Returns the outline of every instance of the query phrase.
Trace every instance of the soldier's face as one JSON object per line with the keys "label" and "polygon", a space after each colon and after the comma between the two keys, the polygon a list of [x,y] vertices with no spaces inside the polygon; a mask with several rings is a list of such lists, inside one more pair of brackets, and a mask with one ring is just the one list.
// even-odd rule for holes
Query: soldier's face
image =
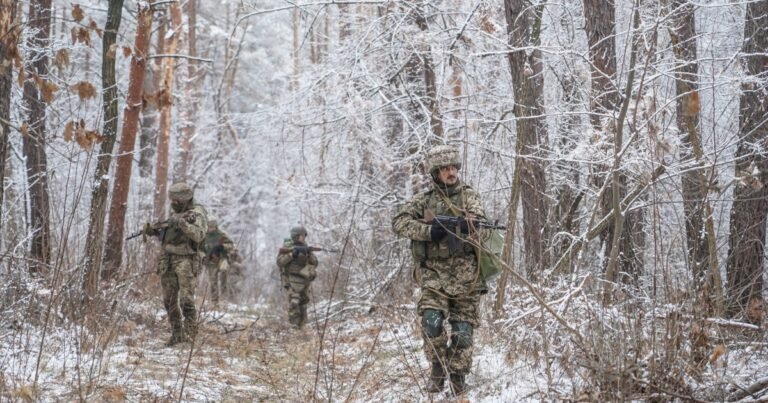
{"label": "soldier's face", "polygon": [[215,225],[209,225],[208,228],[208,232],[211,233],[215,232],[217,228]]}
{"label": "soldier's face", "polygon": [[454,165],[450,165],[439,168],[438,175],[438,180],[447,186],[451,186],[456,184],[458,180],[458,168]]}
{"label": "soldier's face", "polygon": [[297,237],[297,242],[302,243],[306,242],[305,241],[306,236],[302,234],[299,234]]}

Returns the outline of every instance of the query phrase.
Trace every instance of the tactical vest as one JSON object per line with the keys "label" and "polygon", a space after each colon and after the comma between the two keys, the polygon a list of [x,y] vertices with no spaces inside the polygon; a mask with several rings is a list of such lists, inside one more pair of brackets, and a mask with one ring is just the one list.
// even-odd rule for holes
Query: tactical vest
{"label": "tactical vest", "polygon": [[[448,235],[438,242],[422,241],[413,241],[411,246],[414,259],[418,262],[422,262],[428,259],[445,259],[453,257],[472,255],[475,253],[473,246],[467,242],[463,242],[461,249],[452,253],[448,245]],[[465,209],[464,194],[464,186],[466,185],[461,184],[459,189],[454,192],[447,195],[439,193],[434,189],[427,192],[427,199],[426,208],[432,211],[433,215],[441,215],[454,217],[463,215],[462,211]],[[448,230],[457,234],[460,239],[466,239],[467,235],[461,234],[455,229],[448,228]],[[423,218],[427,211],[422,211]]]}
{"label": "tactical vest", "polygon": [[[188,237],[178,228],[174,226],[169,226],[166,230],[162,241],[163,249],[167,252],[178,255],[190,255],[195,254],[201,249],[201,245]],[[205,217],[205,210],[199,205],[195,204],[190,209]],[[205,225],[204,221],[203,223],[196,223],[196,225]]]}

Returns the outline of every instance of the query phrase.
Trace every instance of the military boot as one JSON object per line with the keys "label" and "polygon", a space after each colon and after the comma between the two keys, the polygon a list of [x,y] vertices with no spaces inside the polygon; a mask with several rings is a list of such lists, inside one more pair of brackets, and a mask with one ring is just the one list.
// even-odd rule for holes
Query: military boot
{"label": "military boot", "polygon": [[440,362],[433,362],[432,364],[430,378],[427,385],[427,391],[430,393],[438,393],[442,391],[444,387],[446,376],[443,366]]}
{"label": "military boot", "polygon": [[450,385],[452,393],[456,396],[459,396],[464,394],[466,390],[465,375],[454,374],[450,374]]}
{"label": "military boot", "polygon": [[177,344],[182,343],[187,341],[187,340],[184,334],[183,327],[180,325],[177,326],[175,324],[172,329],[172,333],[170,339],[164,344],[168,347],[171,347]]}

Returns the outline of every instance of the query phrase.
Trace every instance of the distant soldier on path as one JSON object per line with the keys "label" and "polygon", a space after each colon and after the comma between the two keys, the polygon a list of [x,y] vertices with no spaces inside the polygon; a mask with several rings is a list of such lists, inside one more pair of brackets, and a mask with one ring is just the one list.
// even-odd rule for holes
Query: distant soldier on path
{"label": "distant soldier on path", "polygon": [[177,183],[170,186],[169,195],[173,212],[167,221],[167,226],[157,227],[146,226],[145,234],[157,236],[161,239],[162,250],[156,271],[161,277],[161,284],[163,291],[163,301],[171,326],[172,334],[166,345],[170,346],[195,339],[198,328],[195,299],[196,278],[201,269],[200,254],[207,226],[205,209],[200,205],[195,203],[193,198],[194,192],[191,186],[185,183]]}
{"label": "distant soldier on path", "polygon": [[[393,218],[392,223],[394,232],[401,236],[412,240],[412,247],[421,294],[418,304],[418,314],[421,318],[424,352],[431,365],[431,372],[427,388],[430,393],[437,393],[443,390],[447,377],[454,395],[462,395],[466,388],[465,377],[471,370],[473,349],[473,332],[479,325],[479,304],[481,296],[487,292],[487,286],[479,271],[474,247],[465,240],[476,230],[471,223],[475,219],[485,219],[485,214],[479,194],[459,180],[458,172],[462,166],[458,150],[449,145],[439,145],[428,151],[426,158],[426,164],[432,178],[432,188],[413,197],[411,201],[405,204]],[[456,227],[447,227],[431,217],[437,216],[458,217]],[[447,320],[451,327],[450,341],[443,323]]]}
{"label": "distant soldier on path", "polygon": [[208,220],[207,230],[203,244],[205,254],[203,261],[208,275],[210,299],[214,306],[218,305],[220,297],[226,290],[226,279],[231,266],[230,258],[234,248],[234,244],[227,234],[219,228],[216,220]]}
{"label": "distant soldier on path", "polygon": [[307,232],[304,227],[295,227],[290,230],[291,239],[286,239],[277,257],[277,264],[280,269],[282,287],[288,291],[289,297],[288,317],[290,323],[298,328],[302,328],[307,320],[307,305],[309,301],[309,290],[311,283],[315,278],[318,261],[312,250],[306,243]]}

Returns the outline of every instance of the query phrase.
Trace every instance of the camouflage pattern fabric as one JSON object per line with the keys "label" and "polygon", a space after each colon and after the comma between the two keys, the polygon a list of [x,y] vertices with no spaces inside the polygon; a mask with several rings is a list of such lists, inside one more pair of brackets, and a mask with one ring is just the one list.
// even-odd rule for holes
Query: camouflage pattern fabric
{"label": "camouflage pattern fabric", "polygon": [[316,275],[317,259],[313,252],[308,251],[306,255],[300,255],[294,258],[292,251],[295,245],[307,246],[304,244],[300,244],[289,239],[285,241],[284,246],[288,251],[277,255],[277,264],[280,269],[282,286],[288,291],[289,302],[288,315],[290,323],[298,327],[302,327],[305,323],[307,319],[307,305],[309,302],[309,288]]}
{"label": "camouflage pattern fabric", "polygon": [[215,304],[219,302],[220,291],[224,291],[228,272],[219,270],[223,259],[229,260],[229,254],[234,248],[234,244],[225,232],[217,228],[214,232],[207,231],[203,243],[203,249],[205,253],[203,260],[207,272],[209,285],[210,300]]}
{"label": "camouflage pattern fabric", "polygon": [[[417,195],[402,207],[392,220],[393,229],[396,234],[414,241],[424,243],[425,259],[415,266],[415,276],[421,288],[421,297],[418,304],[418,315],[423,315],[425,309],[440,310],[449,323],[467,322],[475,328],[480,326],[478,308],[481,296],[487,292],[487,285],[479,273],[474,247],[464,242],[462,250],[452,253],[448,246],[448,236],[437,242],[432,242],[430,236],[430,225],[419,221],[424,218],[428,211],[435,215],[463,216],[472,216],[482,219],[486,218],[479,195],[470,187],[460,182],[450,188],[433,181],[433,189]],[[439,336],[430,339],[422,330],[425,354],[429,362],[442,362],[451,374],[466,375],[471,368],[473,347],[459,348],[452,345],[444,328]],[[464,234],[459,238],[466,239]]]}
{"label": "camouflage pattern fabric", "polygon": [[195,336],[197,332],[197,313],[194,299],[196,284],[196,278],[201,270],[200,254],[198,250],[203,240],[207,225],[207,214],[202,206],[190,202],[186,211],[172,214],[168,228],[162,240],[162,253],[157,266],[157,272],[161,277],[161,285],[163,289],[163,302],[168,315],[172,330],[171,345],[174,340],[179,341]]}

